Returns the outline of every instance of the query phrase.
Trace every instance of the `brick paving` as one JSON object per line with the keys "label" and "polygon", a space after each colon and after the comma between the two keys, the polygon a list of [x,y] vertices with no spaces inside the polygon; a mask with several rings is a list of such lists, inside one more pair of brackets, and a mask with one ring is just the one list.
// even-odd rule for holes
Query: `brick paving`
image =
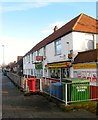
{"label": "brick paving", "polygon": [[34,95],[28,96],[24,96],[13,84],[6,76],[2,76],[2,118],[94,118],[92,119],[96,118],[96,115],[87,111],[83,110],[74,111],[68,112],[64,112],[59,109],[56,105],[55,103],[51,102],[50,102],[44,97],[40,95]]}

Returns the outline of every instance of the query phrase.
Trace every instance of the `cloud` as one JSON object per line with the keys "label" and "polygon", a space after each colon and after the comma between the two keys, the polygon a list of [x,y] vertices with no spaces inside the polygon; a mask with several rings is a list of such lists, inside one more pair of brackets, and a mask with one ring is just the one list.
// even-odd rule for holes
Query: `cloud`
{"label": "cloud", "polygon": [[3,3],[2,5],[1,3],[0,10],[2,12],[15,11],[26,10],[34,8],[37,8],[42,7],[47,5],[47,3],[41,2],[43,3],[39,2],[38,3],[36,2],[24,2],[22,3],[17,3],[19,4],[11,3],[10,2],[10,6],[8,3],[8,5]]}
{"label": "cloud", "polygon": [[[52,3],[56,3],[69,2],[95,2],[98,0],[0,0],[0,4],[1,2],[0,7],[0,11],[3,12],[14,11],[21,10],[25,10],[35,8],[43,7],[48,5]],[[8,6],[4,4],[7,3],[5,4],[9,3]],[[12,3],[14,3],[14,5],[9,5]],[[17,4],[15,6],[15,3],[19,3]]]}
{"label": "cloud", "polygon": [[48,24],[48,28],[47,26],[43,31],[42,29],[42,33],[47,34],[45,35],[51,34],[54,30],[54,28],[57,24],[58,28],[60,28],[67,22],[63,21],[57,21],[53,23],[52,22],[49,26]]}

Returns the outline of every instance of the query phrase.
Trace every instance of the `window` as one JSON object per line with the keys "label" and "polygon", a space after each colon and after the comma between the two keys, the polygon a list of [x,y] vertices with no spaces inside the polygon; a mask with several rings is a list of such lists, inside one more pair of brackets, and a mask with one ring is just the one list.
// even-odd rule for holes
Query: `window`
{"label": "window", "polygon": [[33,62],[33,51],[32,53],[32,64]]}
{"label": "window", "polygon": [[37,52],[37,56],[40,56],[40,51],[38,50]]}
{"label": "window", "polygon": [[67,68],[62,68],[62,78],[66,78],[67,76],[67,79],[70,75],[69,74],[69,69]]}
{"label": "window", "polygon": [[60,55],[61,53],[61,39],[60,39],[56,41],[55,42],[55,55]]}
{"label": "window", "polygon": [[58,68],[54,68],[56,69],[50,69],[50,72],[51,78],[55,78],[60,79],[60,69]]}
{"label": "window", "polygon": [[28,58],[28,63],[30,63],[30,55],[29,53],[27,60]]}
{"label": "window", "polygon": [[43,51],[43,56],[46,56],[46,46],[44,46]]}
{"label": "window", "polygon": [[33,69],[31,69],[31,75],[33,75]]}

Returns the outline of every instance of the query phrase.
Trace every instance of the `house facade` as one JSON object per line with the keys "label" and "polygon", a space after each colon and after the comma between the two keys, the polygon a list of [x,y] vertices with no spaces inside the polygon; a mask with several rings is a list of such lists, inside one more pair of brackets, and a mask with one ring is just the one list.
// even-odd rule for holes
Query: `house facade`
{"label": "house facade", "polygon": [[23,60],[23,74],[26,76],[32,76],[52,78],[62,80],[63,78],[70,77],[74,77],[73,68],[72,63],[75,57],[78,53],[79,52],[96,48],[96,40],[98,32],[98,30],[96,30],[96,28],[98,29],[98,27],[96,27],[96,19],[93,18],[84,14],[80,14],[80,15],[76,17],[63,26],[59,29],[58,30],[56,25],[53,33],[44,39],[36,45],[28,52],[24,55]]}
{"label": "house facade", "polygon": [[73,74],[75,78],[84,78],[89,79],[91,83],[96,83],[97,82],[98,70],[97,72],[98,66],[98,48],[96,49],[85,51],[77,53],[79,54],[75,57],[72,67],[73,65],[73,69],[74,73],[73,71],[74,74]]}

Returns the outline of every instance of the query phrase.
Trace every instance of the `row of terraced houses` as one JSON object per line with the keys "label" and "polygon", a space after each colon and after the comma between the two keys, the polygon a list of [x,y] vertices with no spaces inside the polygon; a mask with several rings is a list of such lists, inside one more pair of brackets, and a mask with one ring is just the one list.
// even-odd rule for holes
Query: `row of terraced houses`
{"label": "row of terraced houses", "polygon": [[23,56],[23,74],[26,76],[44,77],[48,78],[57,79],[61,81],[62,81],[63,78],[70,77],[81,77],[89,79],[94,82],[96,82],[98,74],[97,67],[98,69],[98,50],[96,49],[98,45],[98,38],[97,40],[98,34],[98,21],[90,16],[84,14],[80,14],[80,15],[76,17],[67,23],[59,29],[58,28],[56,25],[54,28],[54,32],[47,37],[41,41],[36,45],[29,51]]}

